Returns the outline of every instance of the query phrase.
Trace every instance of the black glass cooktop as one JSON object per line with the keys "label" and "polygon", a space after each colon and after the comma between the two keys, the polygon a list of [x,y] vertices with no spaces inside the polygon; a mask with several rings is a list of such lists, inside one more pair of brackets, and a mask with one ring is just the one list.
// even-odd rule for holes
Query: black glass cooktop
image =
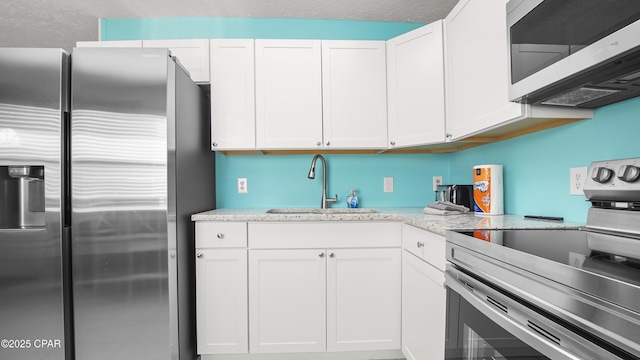
{"label": "black glass cooktop", "polygon": [[[535,229],[527,230],[520,229],[516,230],[488,230],[458,231],[479,241],[484,241],[496,246],[501,246],[566,265],[640,286],[640,253],[634,254],[633,248],[640,244],[640,239],[617,236],[612,239],[601,239],[599,235],[586,230],[563,230]],[[628,244],[638,244],[629,248]]]}

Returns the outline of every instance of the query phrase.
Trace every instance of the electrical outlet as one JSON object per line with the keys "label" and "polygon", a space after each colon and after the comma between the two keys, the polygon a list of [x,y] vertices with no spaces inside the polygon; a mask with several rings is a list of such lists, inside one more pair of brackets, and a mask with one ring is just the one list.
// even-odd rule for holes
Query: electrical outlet
{"label": "electrical outlet", "polygon": [[583,189],[587,176],[587,167],[574,167],[570,169],[570,195],[584,195]]}
{"label": "electrical outlet", "polygon": [[438,190],[437,189],[438,186],[443,184],[443,180],[442,176],[433,176],[433,190],[434,192]]}
{"label": "electrical outlet", "polygon": [[394,181],[393,177],[384,177],[384,192],[393,192],[394,190]]}
{"label": "electrical outlet", "polygon": [[237,193],[240,194],[246,194],[248,191],[248,185],[247,178],[237,178]]}

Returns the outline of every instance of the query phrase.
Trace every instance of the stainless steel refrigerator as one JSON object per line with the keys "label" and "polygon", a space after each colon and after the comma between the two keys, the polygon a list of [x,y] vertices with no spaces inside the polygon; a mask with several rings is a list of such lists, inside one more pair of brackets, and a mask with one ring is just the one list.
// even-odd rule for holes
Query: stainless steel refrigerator
{"label": "stainless steel refrigerator", "polygon": [[70,56],[60,49],[0,49],[0,341],[0,359],[76,359],[83,360],[120,359],[195,359],[195,296],[194,237],[190,214],[215,207],[214,155],[209,150],[209,109],[207,97],[165,49],[128,49],[76,48]]}

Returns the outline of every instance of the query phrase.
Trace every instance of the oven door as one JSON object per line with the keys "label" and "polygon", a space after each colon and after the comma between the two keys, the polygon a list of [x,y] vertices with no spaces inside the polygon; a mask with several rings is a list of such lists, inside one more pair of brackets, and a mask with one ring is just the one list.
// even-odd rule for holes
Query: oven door
{"label": "oven door", "polygon": [[538,309],[524,305],[524,302],[497,288],[448,264],[445,274],[445,284],[447,288],[447,334],[445,360],[504,359],[536,360],[547,359],[574,360],[585,359],[622,359],[589,342],[552,320]]}

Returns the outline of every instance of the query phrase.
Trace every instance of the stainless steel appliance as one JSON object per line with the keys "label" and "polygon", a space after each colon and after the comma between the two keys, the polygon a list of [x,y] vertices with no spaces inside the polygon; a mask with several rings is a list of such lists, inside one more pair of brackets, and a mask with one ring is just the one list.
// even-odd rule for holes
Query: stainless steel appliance
{"label": "stainless steel appliance", "polygon": [[455,204],[462,205],[473,211],[473,185],[462,185],[456,184],[454,185],[438,185],[436,193],[436,201],[442,201],[451,202]]}
{"label": "stainless steel appliance", "polygon": [[[170,56],[167,49],[135,49],[77,48],[70,56],[60,49],[0,49],[0,185],[0,196],[9,200],[0,207],[0,251],[2,271],[0,277],[0,339],[31,340],[31,348],[0,348],[0,359],[195,359],[195,275],[193,231],[190,214],[215,207],[214,156],[208,149],[209,120],[207,98]],[[52,340],[51,347],[42,347],[42,340]],[[18,188],[26,195],[16,196],[13,190]],[[12,74],[9,82],[3,74]]]}
{"label": "stainless steel appliance", "polygon": [[69,58],[65,51],[53,49],[0,49],[0,352],[0,359],[63,359],[70,350],[68,332],[71,328],[70,307],[68,267],[63,255],[68,252],[68,218],[65,179],[67,161],[65,151],[68,127],[69,95],[68,90]]}
{"label": "stainless steel appliance", "polygon": [[633,0],[602,1],[598,0],[510,0],[507,5],[507,19],[510,67],[509,97],[511,101],[534,104],[596,108],[640,95],[640,2]]}
{"label": "stainless steel appliance", "polygon": [[448,231],[446,256],[449,262],[445,275],[448,294],[447,313],[448,338],[446,343],[447,359],[471,359],[484,358],[519,359],[640,359],[640,250],[640,159],[593,162],[585,191],[592,204],[585,227],[578,229],[489,230],[479,234],[473,231]]}

